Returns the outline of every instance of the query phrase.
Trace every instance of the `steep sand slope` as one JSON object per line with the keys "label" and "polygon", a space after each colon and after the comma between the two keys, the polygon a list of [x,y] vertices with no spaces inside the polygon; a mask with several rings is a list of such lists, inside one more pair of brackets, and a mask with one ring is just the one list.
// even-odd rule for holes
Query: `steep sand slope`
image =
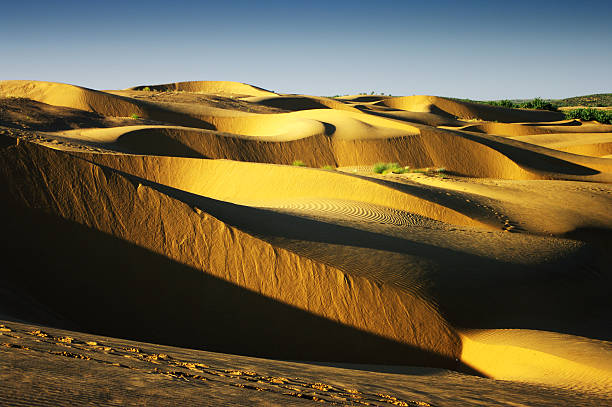
{"label": "steep sand slope", "polygon": [[[452,330],[429,303],[402,290],[353,276],[270,245],[223,223],[206,213],[205,205],[220,205],[205,198],[187,205],[151,187],[133,183],[116,173],[63,153],[26,143],[3,150],[2,184],[5,190],[4,212],[13,214],[3,246],[14,248],[13,254],[26,262],[25,273],[5,275],[6,279],[27,287],[45,302],[74,320],[98,332],[239,353],[316,360],[345,360],[396,363],[453,365],[460,352],[459,342]],[[223,314],[211,311],[219,303],[225,303]],[[129,262],[119,269],[112,267],[115,261]],[[17,244],[30,235],[31,246]],[[326,343],[331,329],[336,332],[333,342]],[[277,327],[287,324],[293,328],[277,332]]]}

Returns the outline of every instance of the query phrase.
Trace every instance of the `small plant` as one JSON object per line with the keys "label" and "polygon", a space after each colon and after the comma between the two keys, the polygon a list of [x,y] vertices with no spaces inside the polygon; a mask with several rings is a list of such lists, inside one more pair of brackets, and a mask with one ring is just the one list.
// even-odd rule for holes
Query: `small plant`
{"label": "small plant", "polygon": [[292,163],[293,166],[306,167],[306,165],[303,161],[299,160],[294,160]]}
{"label": "small plant", "polygon": [[373,172],[384,175],[391,173],[400,174],[411,171],[409,166],[402,167],[397,163],[376,163],[373,167]]}
{"label": "small plant", "polygon": [[373,167],[373,172],[381,174],[384,171],[389,168],[389,164],[387,163],[375,163]]}
{"label": "small plant", "polygon": [[427,167],[423,168],[411,168],[408,166],[401,167],[398,163],[378,163],[373,166],[373,172],[384,175],[389,174],[404,174],[408,173],[421,174],[425,174],[433,176],[443,176],[447,171],[444,167],[434,168]]}
{"label": "small plant", "polygon": [[335,170],[335,167],[334,167],[330,165],[323,165],[325,166],[321,167],[322,169],[329,170]]}
{"label": "small plant", "polygon": [[150,87],[147,86],[142,89],[144,91],[151,91]]}
{"label": "small plant", "polygon": [[140,119],[140,116],[137,114],[132,114],[130,117],[133,119]]}

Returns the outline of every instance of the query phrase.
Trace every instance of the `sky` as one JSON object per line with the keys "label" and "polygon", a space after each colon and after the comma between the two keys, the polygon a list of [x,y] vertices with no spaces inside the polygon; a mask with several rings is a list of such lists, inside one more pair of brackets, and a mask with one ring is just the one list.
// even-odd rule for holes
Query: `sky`
{"label": "sky", "polygon": [[475,99],[560,98],[587,94],[612,92],[612,1],[522,1],[358,1],[213,1],[44,1],[3,3],[0,18],[0,79],[26,79],[69,83],[96,89],[119,89],[134,86],[193,80],[226,80],[244,82],[278,92],[329,95],[371,92],[399,95],[424,94]]}

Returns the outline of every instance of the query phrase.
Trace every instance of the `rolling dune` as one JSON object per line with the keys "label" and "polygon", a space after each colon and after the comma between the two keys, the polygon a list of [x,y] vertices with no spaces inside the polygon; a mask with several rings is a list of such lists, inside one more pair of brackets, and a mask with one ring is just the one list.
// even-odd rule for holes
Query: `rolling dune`
{"label": "rolling dune", "polygon": [[[141,86],[119,91],[98,91],[71,85],[31,81],[0,81],[0,184],[3,221],[2,253],[8,266],[0,275],[4,293],[0,302],[0,317],[40,324],[70,324],[80,331],[167,345],[224,352],[237,361],[241,355],[291,360],[421,366],[454,370],[452,383],[473,383],[477,374],[532,394],[571,394],[598,403],[612,400],[610,300],[612,231],[612,126],[563,119],[560,113],[495,107],[430,96],[354,96],[334,98],[278,94],[237,82],[203,81]],[[23,348],[13,336],[3,350],[16,361]],[[375,163],[398,163],[394,172],[375,173]],[[455,385],[457,397],[468,397],[460,385]],[[269,397],[283,396],[271,387]]]}
{"label": "rolling dune", "polygon": [[229,94],[247,96],[266,96],[275,95],[275,93],[258,87],[238,82],[226,81],[187,81],[156,85],[146,85],[128,88],[132,90],[141,90],[145,88],[160,91],[169,91],[167,90],[211,94]]}
{"label": "rolling dune", "polygon": [[505,122],[537,122],[563,120],[564,116],[562,113],[555,112],[519,109],[512,109],[488,105],[454,100],[440,97],[432,96],[419,95],[417,96],[411,96],[387,98],[377,103],[386,106],[409,111],[434,113],[444,115],[450,115],[461,119],[474,120],[483,120]]}

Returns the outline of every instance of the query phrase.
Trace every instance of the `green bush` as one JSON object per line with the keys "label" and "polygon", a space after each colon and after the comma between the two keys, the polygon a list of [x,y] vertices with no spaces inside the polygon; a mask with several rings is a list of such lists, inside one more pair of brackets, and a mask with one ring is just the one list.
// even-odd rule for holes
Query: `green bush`
{"label": "green bush", "polygon": [[373,166],[373,172],[385,175],[391,173],[400,174],[405,173],[410,171],[409,166],[402,167],[397,163],[378,163]]}
{"label": "green bush", "polygon": [[141,117],[137,114],[132,114],[130,117],[133,119],[138,119]]}
{"label": "green bush", "polygon": [[601,123],[606,124],[612,124],[612,111],[608,111],[604,110],[596,109],[593,115],[595,120]]}
{"label": "green bush", "polygon": [[579,119],[585,121],[590,121],[594,120],[599,122],[603,124],[612,124],[612,111],[608,110],[595,109],[591,108],[579,108],[564,112],[567,119]]}
{"label": "green bush", "polygon": [[391,168],[399,168],[399,164],[397,163],[384,163],[380,162],[382,163],[376,163],[373,167],[373,171],[376,173],[382,174],[383,173],[387,170]]}
{"label": "green bush", "polygon": [[532,100],[520,103],[515,102],[511,100],[506,99],[497,101],[480,101],[468,99],[455,99],[455,100],[473,103],[485,104],[502,107],[508,108],[512,108],[533,109],[554,111],[558,111],[558,106],[548,101],[546,101],[538,97]]}
{"label": "green bush", "polygon": [[510,100],[504,99],[505,100],[495,101],[489,102],[490,105],[498,106],[508,108],[517,108],[520,106],[519,105]]}
{"label": "green bush", "polygon": [[395,174],[402,174],[409,173],[426,174],[434,176],[442,176],[448,171],[444,168],[432,168],[428,167],[424,168],[411,168],[408,166],[401,167],[398,163],[378,163],[373,166],[373,172],[384,175],[392,173]]}
{"label": "green bush", "polygon": [[144,91],[151,91],[150,87],[147,86],[142,89]]}
{"label": "green bush", "polygon": [[292,163],[293,166],[306,167],[306,165],[303,161],[299,160],[294,160]]}
{"label": "green bush", "polygon": [[541,110],[558,111],[558,110],[557,106],[538,97],[534,99],[526,102],[519,105],[520,108],[533,109]]}
{"label": "green bush", "polygon": [[323,165],[325,166],[321,167],[322,169],[329,170],[335,170],[335,167],[334,167],[330,165]]}

